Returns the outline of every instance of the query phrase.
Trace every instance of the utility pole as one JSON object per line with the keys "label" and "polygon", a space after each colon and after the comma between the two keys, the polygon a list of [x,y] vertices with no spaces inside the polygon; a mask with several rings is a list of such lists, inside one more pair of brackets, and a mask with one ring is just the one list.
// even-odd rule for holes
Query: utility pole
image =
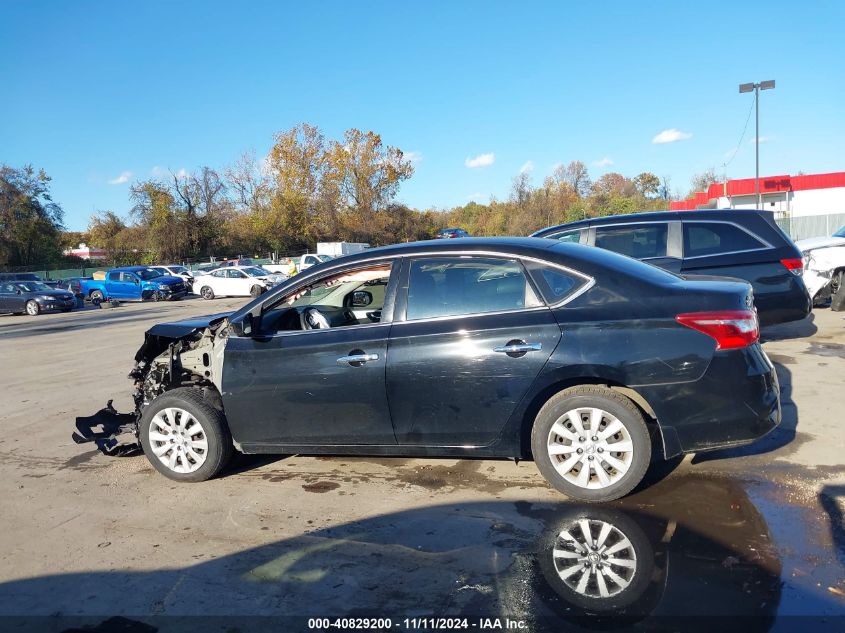
{"label": "utility pole", "polygon": [[757,206],[758,210],[762,206],[759,177],[759,94],[760,90],[775,89],[775,80],[769,80],[756,83],[747,83],[739,85],[739,93],[747,93],[753,91],[755,94],[755,191],[757,199]]}

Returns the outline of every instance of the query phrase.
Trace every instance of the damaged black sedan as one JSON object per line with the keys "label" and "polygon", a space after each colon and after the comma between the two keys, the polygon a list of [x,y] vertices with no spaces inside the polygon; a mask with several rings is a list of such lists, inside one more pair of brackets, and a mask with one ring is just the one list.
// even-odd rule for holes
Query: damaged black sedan
{"label": "damaged black sedan", "polygon": [[[218,475],[235,450],[245,453],[352,454],[533,459],[550,484],[571,497],[589,501],[611,500],[627,494],[643,479],[653,454],[661,458],[752,442],[778,425],[781,416],[777,375],[758,342],[758,326],[750,285],[738,281],[680,276],[612,252],[532,237],[423,242],[375,249],[313,267],[232,313],[156,326],[148,331],[133,368],[136,412],[122,419],[122,430],[136,437],[153,466],[171,479],[196,482]],[[93,434],[81,425],[77,441],[92,439],[110,452],[118,449],[114,429]]]}

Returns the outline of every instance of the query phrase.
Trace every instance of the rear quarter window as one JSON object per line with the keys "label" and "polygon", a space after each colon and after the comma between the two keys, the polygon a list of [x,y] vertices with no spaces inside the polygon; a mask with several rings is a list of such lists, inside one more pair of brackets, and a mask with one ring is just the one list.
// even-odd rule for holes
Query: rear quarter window
{"label": "rear quarter window", "polygon": [[524,263],[536,286],[546,303],[552,305],[558,303],[589,282],[589,278],[552,266],[530,261]]}
{"label": "rear quarter window", "polygon": [[683,245],[685,258],[713,255],[766,248],[768,244],[735,225],[723,222],[685,222],[683,224]]}
{"label": "rear quarter window", "polygon": [[581,228],[577,229],[572,229],[549,234],[542,236],[546,239],[554,239],[566,243],[580,243],[581,239]]}
{"label": "rear quarter window", "polygon": [[662,257],[667,256],[667,244],[668,224],[664,222],[609,226],[595,226],[595,246],[638,259],[644,259]]}

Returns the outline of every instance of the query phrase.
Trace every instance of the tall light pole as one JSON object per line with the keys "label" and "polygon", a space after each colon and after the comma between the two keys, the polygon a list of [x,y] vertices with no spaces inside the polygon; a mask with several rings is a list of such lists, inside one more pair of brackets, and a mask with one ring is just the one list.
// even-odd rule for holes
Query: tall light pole
{"label": "tall light pole", "polygon": [[756,121],[755,128],[755,159],[756,165],[755,188],[757,199],[757,208],[761,208],[761,196],[759,178],[759,90],[775,89],[775,80],[770,80],[757,83],[745,83],[739,85],[739,93],[755,92],[755,117]]}

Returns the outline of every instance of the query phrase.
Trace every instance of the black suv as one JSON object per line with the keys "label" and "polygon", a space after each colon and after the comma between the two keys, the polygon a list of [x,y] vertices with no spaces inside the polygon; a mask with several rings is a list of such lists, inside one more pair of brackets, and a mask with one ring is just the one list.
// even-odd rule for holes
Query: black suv
{"label": "black suv", "polygon": [[714,275],[744,279],[752,284],[759,317],[762,324],[772,324],[804,319],[811,311],[811,300],[801,277],[803,269],[802,254],[792,240],[776,225],[772,212],[756,210],[730,210],[661,211],[595,218],[549,227],[536,232],[533,236],[597,246],[641,260],[679,274]]}

